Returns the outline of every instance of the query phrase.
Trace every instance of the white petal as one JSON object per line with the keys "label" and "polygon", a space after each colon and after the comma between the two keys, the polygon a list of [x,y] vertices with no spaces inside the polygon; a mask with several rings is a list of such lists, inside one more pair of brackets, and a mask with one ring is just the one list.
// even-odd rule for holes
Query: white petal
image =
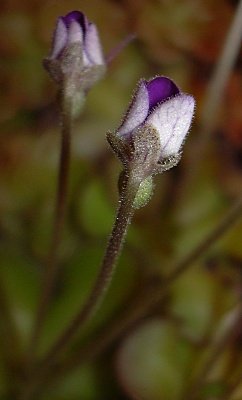
{"label": "white petal", "polygon": [[53,38],[52,51],[49,58],[51,59],[55,59],[63,49],[65,47],[67,40],[67,30],[66,26],[63,21],[62,18],[58,18],[57,24],[56,27]]}
{"label": "white petal", "polygon": [[71,21],[68,31],[68,44],[72,44],[78,42],[82,43],[83,41],[83,33],[80,25],[77,21],[73,20],[74,21]]}
{"label": "white petal", "polygon": [[87,29],[85,36],[85,50],[87,54],[87,56],[93,64],[102,65],[105,63],[102,51],[101,43],[100,42],[98,33],[95,25],[94,24],[90,24]]}
{"label": "white petal", "polygon": [[155,109],[147,119],[147,124],[149,124],[156,128],[160,135],[162,150],[161,158],[170,156],[178,153],[180,149],[184,139],[188,132],[192,119],[194,110],[195,102],[193,97],[185,94],[181,94],[163,103]]}
{"label": "white petal", "polygon": [[147,89],[145,83],[141,82],[134,96],[131,104],[128,110],[120,127],[117,132],[120,136],[124,136],[128,134],[133,130],[143,123],[148,114],[149,108],[149,97]]}

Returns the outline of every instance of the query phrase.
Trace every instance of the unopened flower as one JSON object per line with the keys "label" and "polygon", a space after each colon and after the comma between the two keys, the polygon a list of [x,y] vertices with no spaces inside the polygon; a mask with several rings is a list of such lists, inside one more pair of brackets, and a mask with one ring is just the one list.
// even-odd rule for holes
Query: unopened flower
{"label": "unopened flower", "polygon": [[43,61],[46,68],[50,73],[52,77],[57,83],[61,83],[66,79],[70,79],[72,84],[78,90],[87,91],[97,81],[103,76],[106,68],[98,33],[96,25],[88,21],[87,17],[81,11],[72,11],[66,15],[58,18],[55,31],[53,37],[52,48],[49,56]]}
{"label": "unopened flower", "polygon": [[123,163],[126,169],[130,170],[136,168],[137,174],[143,178],[168,169],[175,165],[179,162],[183,143],[190,127],[193,116],[195,103],[194,98],[190,95],[181,92],[174,82],[166,77],[156,77],[148,81],[141,80],[120,126],[115,133],[108,133],[108,139],[112,147]]}

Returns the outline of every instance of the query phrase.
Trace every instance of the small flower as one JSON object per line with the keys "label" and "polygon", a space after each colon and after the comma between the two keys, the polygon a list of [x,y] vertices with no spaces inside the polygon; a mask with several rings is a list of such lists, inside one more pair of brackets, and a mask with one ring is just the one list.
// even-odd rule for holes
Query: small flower
{"label": "small flower", "polygon": [[108,140],[116,153],[124,164],[125,167],[129,169],[138,167],[139,173],[146,177],[168,169],[175,165],[179,162],[182,146],[190,127],[193,116],[195,103],[194,98],[190,95],[182,93],[172,80],[166,77],[156,77],[148,81],[141,80],[120,126],[115,133],[108,133]]}
{"label": "small flower", "polygon": [[77,88],[86,91],[98,80],[103,76],[106,68],[98,33],[96,25],[88,21],[87,17],[81,11],[72,11],[66,15],[58,18],[53,38],[52,47],[50,54],[44,61],[44,65],[50,73],[52,77],[57,83],[61,83],[64,79],[70,77]]}
{"label": "small flower", "polygon": [[72,11],[63,17],[59,17],[57,23],[56,29],[53,40],[53,45],[52,50],[50,55],[50,59],[55,59],[59,58],[66,46],[74,43],[78,43],[83,46],[83,62],[84,66],[95,65],[101,65],[105,64],[104,60],[97,30],[96,26],[92,23],[88,21],[87,17],[81,12],[76,11]]}

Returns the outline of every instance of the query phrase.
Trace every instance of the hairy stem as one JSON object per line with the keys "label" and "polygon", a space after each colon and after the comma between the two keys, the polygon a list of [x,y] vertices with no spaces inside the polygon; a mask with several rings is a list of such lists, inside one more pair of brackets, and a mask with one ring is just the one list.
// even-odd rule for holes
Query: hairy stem
{"label": "hairy stem", "polygon": [[119,206],[113,228],[99,272],[94,285],[86,301],[69,325],[64,331],[53,345],[46,356],[41,362],[31,383],[31,393],[23,397],[24,400],[32,398],[36,385],[36,381],[38,386],[42,377],[45,377],[49,370],[58,360],[58,358],[62,353],[70,344],[73,338],[86,323],[87,323],[97,310],[101,303],[109,287],[122,247],[127,231],[128,226],[130,222],[134,212],[133,204],[140,182],[132,178],[132,176],[127,176],[124,180],[120,195]]}
{"label": "hairy stem", "polygon": [[61,241],[65,218],[67,203],[70,164],[71,142],[72,116],[71,110],[72,104],[72,99],[67,95],[68,91],[66,87],[64,86],[61,92],[61,114],[62,118],[61,141],[61,146],[59,164],[58,180],[55,207],[55,214],[54,218],[52,236],[49,254],[47,259],[47,263],[43,278],[41,296],[37,313],[30,346],[30,354],[33,354],[39,339],[48,309],[49,303],[51,299],[58,271],[58,255]]}
{"label": "hairy stem", "polygon": [[127,178],[127,180],[123,187],[120,197],[120,204],[114,225],[97,278],[92,290],[86,302],[77,315],[73,319],[70,324],[50,350],[47,356],[43,361],[43,365],[49,364],[55,359],[59,352],[64,350],[69,344],[71,340],[76,333],[91,317],[97,309],[109,287],[115,268],[117,260],[120,254],[129,223],[133,214],[133,203],[139,184],[135,184],[131,179]]}
{"label": "hairy stem", "polygon": [[46,379],[46,385],[66,374],[83,364],[94,359],[107,350],[109,346],[121,338],[123,334],[142,318],[149,314],[163,299],[172,284],[215,244],[225,234],[231,229],[241,216],[242,212],[242,197],[237,200],[224,217],[212,231],[193,249],[180,261],[171,269],[174,271],[169,274],[162,284],[160,280],[156,279],[155,282],[148,283],[145,289],[139,293],[132,303],[127,305],[123,314],[117,316],[114,321],[83,347],[78,352],[56,364],[54,370],[50,373]]}

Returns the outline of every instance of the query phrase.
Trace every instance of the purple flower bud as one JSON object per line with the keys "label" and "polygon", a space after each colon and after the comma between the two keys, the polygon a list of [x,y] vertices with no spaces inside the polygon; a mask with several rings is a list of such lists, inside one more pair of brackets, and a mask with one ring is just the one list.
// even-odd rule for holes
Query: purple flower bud
{"label": "purple flower bud", "polygon": [[182,93],[178,88],[173,81],[165,77],[157,77],[148,81],[142,80],[139,84],[129,108],[125,116],[121,125],[117,131],[116,134],[125,139],[131,139],[137,128],[139,128],[145,125],[149,125],[156,129],[159,135],[161,150],[160,159],[179,153],[181,147],[190,127],[194,111],[195,102],[192,96]]}
{"label": "purple flower bud", "polygon": [[58,18],[53,38],[51,53],[45,61],[45,66],[50,73],[54,80],[60,83],[67,77],[71,75],[75,85],[86,91],[98,80],[102,77],[105,71],[105,63],[97,29],[95,24],[91,23],[83,13],[79,11],[72,11],[66,15]]}
{"label": "purple flower bud", "polygon": [[190,95],[182,93],[172,80],[166,77],[156,77],[148,81],[141,80],[120,126],[115,133],[109,133],[107,137],[113,149],[124,164],[125,168],[132,169],[136,169],[136,174],[143,178],[154,174],[158,172],[162,172],[179,163],[182,145],[189,130],[193,116],[195,103],[194,98]]}
{"label": "purple flower bud", "polygon": [[84,66],[93,65],[101,65],[105,64],[101,46],[96,26],[92,23],[88,21],[87,17],[80,11],[72,11],[65,16],[58,18],[56,28],[53,39],[52,50],[49,58],[54,59],[59,58],[66,46],[70,45],[74,43],[79,43],[82,47]]}

